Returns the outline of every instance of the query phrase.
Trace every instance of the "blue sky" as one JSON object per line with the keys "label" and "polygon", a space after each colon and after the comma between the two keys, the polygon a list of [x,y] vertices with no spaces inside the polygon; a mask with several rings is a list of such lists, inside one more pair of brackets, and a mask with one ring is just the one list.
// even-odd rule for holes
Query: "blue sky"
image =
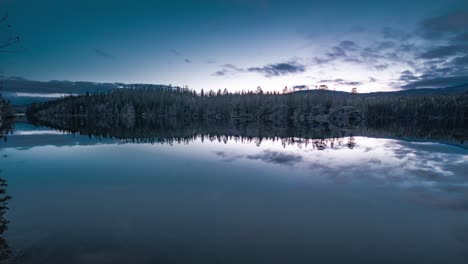
{"label": "blue sky", "polygon": [[[9,14],[9,22],[21,38],[21,43],[13,48],[15,53],[0,53],[0,66],[6,76],[17,76],[38,80],[76,80],[106,82],[129,82],[186,85],[196,90],[205,89],[253,90],[260,85],[265,90],[281,91],[285,86],[306,85],[312,86],[326,84],[332,89],[349,91],[353,86],[364,92],[370,91],[452,86],[468,82],[468,2],[463,0],[369,1],[280,1],[272,0],[178,1],[113,1],[5,0],[0,2],[0,10]],[[8,29],[0,28],[2,35]]]}

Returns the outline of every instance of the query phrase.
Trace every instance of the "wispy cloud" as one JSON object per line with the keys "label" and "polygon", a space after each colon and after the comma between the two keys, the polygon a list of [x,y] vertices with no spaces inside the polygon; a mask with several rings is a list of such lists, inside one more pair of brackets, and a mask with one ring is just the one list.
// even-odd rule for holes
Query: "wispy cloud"
{"label": "wispy cloud", "polygon": [[177,56],[181,56],[181,54],[178,50],[174,49],[170,49],[169,51],[172,55]]}
{"label": "wispy cloud", "polygon": [[232,64],[223,64],[225,65],[221,65],[221,70],[219,70],[213,73],[212,76],[223,76],[234,75],[239,72],[245,72],[245,70],[236,66]]}
{"label": "wispy cloud", "polygon": [[109,59],[114,59],[114,56],[111,54],[107,52],[100,49],[96,49],[98,48],[94,49],[94,53],[98,56],[102,58]]}
{"label": "wispy cloud", "polygon": [[214,76],[224,76],[233,75],[237,73],[249,72],[262,74],[264,76],[268,78],[272,77],[281,76],[298,73],[305,72],[306,66],[295,61],[286,62],[270,64],[260,67],[250,67],[246,69],[238,67],[232,64],[227,64],[221,65],[221,69],[217,71],[212,74]]}
{"label": "wispy cloud", "polygon": [[344,85],[352,86],[361,85],[362,83],[363,82],[355,81],[351,81],[338,78],[339,79],[324,79],[319,81],[319,83],[331,83],[335,84]]}
{"label": "wispy cloud", "polygon": [[278,63],[266,65],[262,67],[251,67],[246,70],[249,72],[254,72],[259,73],[269,78],[272,77],[285,75],[298,73],[305,72],[306,68],[306,66],[299,63],[295,61],[289,61],[291,62]]}

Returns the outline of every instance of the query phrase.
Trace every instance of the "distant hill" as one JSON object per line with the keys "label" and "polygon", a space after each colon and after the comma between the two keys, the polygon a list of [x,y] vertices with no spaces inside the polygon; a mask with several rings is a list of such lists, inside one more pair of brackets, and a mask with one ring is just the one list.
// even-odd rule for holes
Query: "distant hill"
{"label": "distant hill", "polygon": [[459,94],[463,93],[468,92],[468,83],[456,86],[443,88],[431,88],[415,89],[411,89],[392,92],[377,92],[369,93],[370,95],[374,94],[378,95],[379,94],[391,95],[389,94],[400,95],[444,95]]}
{"label": "distant hill", "polygon": [[[468,92],[468,83],[456,86],[443,88],[434,88],[412,89],[396,91],[384,92],[360,93],[357,95],[362,96],[375,96],[386,95],[384,96],[393,95],[397,96],[404,95],[447,95],[460,94]],[[306,90],[304,91],[298,91],[294,93],[322,93],[325,91],[317,90]],[[350,94],[349,92],[337,91],[327,91],[327,93],[343,95]]]}
{"label": "distant hill", "polygon": [[16,77],[12,77],[1,80],[2,86],[2,92],[28,93],[41,94],[55,93],[62,94],[83,94],[87,92],[91,93],[100,92],[104,92],[118,88],[119,86],[123,86],[125,84],[115,83],[105,83],[83,82],[61,81],[56,81],[56,80],[44,82],[40,81],[35,81]]}
{"label": "distant hill", "polygon": [[[106,83],[88,82],[80,81],[76,82],[68,81],[59,81],[55,80],[46,82],[30,80],[18,77],[11,77],[0,80],[1,93],[3,97],[10,101],[12,105],[28,105],[32,103],[37,103],[49,101],[54,99],[73,94],[77,95],[82,94],[90,93],[90,94],[106,92],[121,88],[167,88],[170,86],[157,84],[136,84],[114,83]],[[433,89],[415,89],[387,92],[358,93],[358,96],[384,96],[391,95],[400,96],[413,95],[446,95],[459,94],[468,92],[468,84],[464,84],[458,86]],[[350,92],[336,91],[326,91],[327,94],[345,95],[350,95]],[[316,90],[306,90],[294,92],[298,94],[305,93],[322,93],[325,91]]]}
{"label": "distant hill", "polygon": [[76,95],[90,93],[90,94],[106,92],[121,88],[158,88],[169,87],[166,85],[144,84],[105,83],[89,82],[77,81],[79,82],[65,81],[59,81],[55,80],[46,82],[30,80],[18,77],[11,77],[0,80],[1,93],[3,97],[10,101],[12,105],[27,105],[32,103],[36,103],[48,101],[68,95]]}

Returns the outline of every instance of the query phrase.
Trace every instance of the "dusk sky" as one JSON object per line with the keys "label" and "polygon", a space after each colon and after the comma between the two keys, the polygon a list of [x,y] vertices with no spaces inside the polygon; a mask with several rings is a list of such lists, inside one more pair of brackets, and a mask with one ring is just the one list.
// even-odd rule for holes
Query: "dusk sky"
{"label": "dusk sky", "polygon": [[355,86],[361,92],[442,87],[468,83],[468,0],[329,1],[269,0],[179,1],[114,1],[8,0],[0,2],[1,11],[9,13],[9,22],[21,38],[21,44],[11,48],[17,52],[0,54],[0,66],[6,76],[17,76],[35,80],[59,80],[187,85],[194,90],[206,89],[253,90],[260,85],[264,90],[281,91],[285,86],[306,85],[312,86],[326,84],[332,89],[348,91]]}

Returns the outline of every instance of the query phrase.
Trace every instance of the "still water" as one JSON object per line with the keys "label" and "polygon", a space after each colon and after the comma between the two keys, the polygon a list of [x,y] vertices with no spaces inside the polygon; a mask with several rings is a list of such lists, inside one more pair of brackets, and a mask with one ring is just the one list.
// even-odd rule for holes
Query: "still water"
{"label": "still water", "polygon": [[4,216],[9,222],[0,242],[11,250],[6,263],[174,263],[461,263],[468,263],[468,150],[461,147],[432,142],[363,137],[332,138],[319,140],[283,139],[276,138],[268,139],[196,136],[190,141],[169,141],[162,144],[140,143],[76,135],[19,122],[0,148],[0,175],[7,183],[6,192],[11,198]]}

